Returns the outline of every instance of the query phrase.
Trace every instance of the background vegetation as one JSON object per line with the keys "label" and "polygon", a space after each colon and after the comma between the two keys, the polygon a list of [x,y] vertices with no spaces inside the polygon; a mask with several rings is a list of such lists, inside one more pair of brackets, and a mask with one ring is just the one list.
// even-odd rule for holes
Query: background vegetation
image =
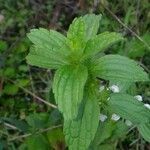
{"label": "background vegetation", "polygon": [[[25,58],[29,50],[31,44],[25,35],[30,29],[38,27],[51,28],[59,31],[65,34],[68,27],[74,17],[82,15],[91,12],[98,14],[101,13],[103,16],[100,25],[99,32],[110,31],[121,32],[126,37],[126,41],[117,44],[106,50],[106,53],[113,53],[127,56],[139,62],[149,74],[150,64],[150,2],[147,0],[79,0],[0,0],[0,150],[6,149],[11,150],[17,150],[15,149],[25,150],[27,146],[29,150],[45,150],[50,149],[61,150],[65,149],[64,136],[62,130],[62,124],[63,122],[61,114],[49,104],[55,104],[54,98],[51,89],[51,84],[53,76],[53,71],[30,66],[26,63]],[[136,130],[137,129],[131,129],[125,137],[119,141],[118,148],[120,150],[150,150],[150,144],[144,141]],[[150,103],[150,83],[139,83],[132,91],[135,95],[140,93],[143,97],[145,103]]]}

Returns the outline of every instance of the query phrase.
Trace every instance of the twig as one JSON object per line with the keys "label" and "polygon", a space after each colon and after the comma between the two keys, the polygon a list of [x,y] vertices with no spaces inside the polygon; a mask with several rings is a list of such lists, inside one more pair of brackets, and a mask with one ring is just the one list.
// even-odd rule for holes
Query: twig
{"label": "twig", "polygon": [[[32,135],[33,134],[29,133],[27,134],[26,134],[14,137],[10,139],[8,139],[8,141],[21,140],[19,139],[26,138]],[[56,125],[58,126],[51,127],[44,129],[41,130],[35,133],[35,134],[44,133],[44,132],[52,130],[63,126],[61,125]]]}
{"label": "twig", "polygon": [[57,106],[48,102],[36,95],[30,91],[21,86],[20,86],[15,82],[9,79],[6,79],[11,82],[17,86],[25,92],[27,93],[41,102],[53,108],[57,108]]}
{"label": "twig", "polygon": [[34,85],[32,75],[30,66],[28,64],[29,72],[29,77],[31,85],[32,91],[33,93],[37,93],[34,91],[36,91],[34,87]]}
{"label": "twig", "polygon": [[149,44],[146,43],[138,34],[133,31],[120,20],[110,9],[106,7],[100,2],[100,3],[112,16],[114,18],[125,28],[129,31],[138,39],[150,50],[150,48]]}
{"label": "twig", "polygon": [[12,125],[8,123],[4,123],[5,126],[10,128],[14,130],[18,130],[18,128],[13,125]]}

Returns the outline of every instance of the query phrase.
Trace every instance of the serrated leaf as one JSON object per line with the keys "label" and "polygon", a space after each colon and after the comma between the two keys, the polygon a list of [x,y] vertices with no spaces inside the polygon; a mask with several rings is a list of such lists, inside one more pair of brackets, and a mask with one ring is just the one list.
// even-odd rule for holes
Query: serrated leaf
{"label": "serrated leaf", "polygon": [[92,38],[97,34],[99,26],[99,23],[101,19],[101,14],[99,15],[92,14],[88,14],[84,16],[83,17],[84,22],[85,20],[86,28],[86,39],[87,41]]}
{"label": "serrated leaf", "polygon": [[143,123],[148,123],[150,120],[150,111],[146,108],[144,106],[142,102],[137,101],[134,97],[127,94],[123,94],[119,93],[115,94],[116,93],[112,94],[111,95],[110,99],[108,103],[108,106],[111,111],[111,112],[115,113],[120,116],[124,118],[125,119],[129,120],[133,123],[137,125]]}
{"label": "serrated leaf", "polygon": [[92,87],[88,89],[90,90],[85,90],[86,92],[83,103],[80,108],[79,112],[80,112],[79,116],[76,119],[72,120],[65,120],[64,125],[64,132],[66,140],[67,145],[69,146],[69,150],[84,150],[88,149],[89,146],[92,140],[93,140],[98,127],[99,120],[99,116],[100,110],[99,111],[98,101],[96,97],[96,93],[92,91],[96,90]]}
{"label": "serrated leaf", "polygon": [[41,28],[38,29],[32,29],[31,31],[28,35],[28,37],[32,42],[34,44],[28,55],[26,59],[29,64],[45,68],[55,69],[60,67],[65,64],[68,64],[66,57],[70,54],[69,49],[69,48],[66,43],[67,39],[66,37],[56,31],[51,30],[49,31],[45,29]]}
{"label": "serrated leaf", "polygon": [[82,100],[83,96],[84,85],[85,85],[87,78],[88,74],[87,72],[87,68],[81,65],[76,65],[78,66],[65,66],[57,70],[55,76],[54,75],[53,90],[54,94],[56,101],[56,102],[58,105],[59,110],[63,113],[65,119],[71,119],[76,117],[78,112],[78,107]]}
{"label": "serrated leaf", "polygon": [[67,38],[69,39],[69,43],[70,47],[73,52],[75,51],[81,54],[82,54],[84,48],[86,43],[85,39],[86,35],[86,26],[84,20],[83,21],[82,17],[78,18],[75,18],[70,26],[68,31],[67,34]]}
{"label": "serrated leaf", "polygon": [[144,81],[149,80],[146,72],[144,72],[143,68],[139,66],[136,62],[126,57],[118,55],[107,55],[103,57],[102,57],[99,59],[98,59],[93,68],[93,74],[94,74],[98,77],[108,80],[112,80],[123,81],[125,82],[126,81],[134,82],[139,81]]}
{"label": "serrated leaf", "polygon": [[98,30],[99,26],[99,22],[101,18],[101,15],[89,14],[86,15],[82,17],[76,18],[75,18],[70,26],[68,31],[67,33],[67,37],[69,40],[69,44],[71,48],[73,51],[77,51],[81,53],[81,55],[83,51],[87,41],[95,36]]}
{"label": "serrated leaf", "polygon": [[106,32],[102,33],[98,35],[97,35],[92,39],[87,42],[84,52],[85,57],[91,57],[95,55],[103,50],[107,48],[111,45],[121,40],[123,40],[123,38],[121,34],[113,32]]}
{"label": "serrated leaf", "polygon": [[147,141],[150,142],[150,123],[145,123],[147,124],[142,124],[138,125],[138,129],[143,138]]}

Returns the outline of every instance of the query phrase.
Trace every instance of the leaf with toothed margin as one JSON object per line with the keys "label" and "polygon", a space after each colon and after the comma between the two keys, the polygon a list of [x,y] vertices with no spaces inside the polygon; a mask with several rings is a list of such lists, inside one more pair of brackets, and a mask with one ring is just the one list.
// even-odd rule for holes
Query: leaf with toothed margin
{"label": "leaf with toothed margin", "polygon": [[142,103],[142,102],[137,101],[133,96],[127,94],[117,93],[113,93],[112,95],[111,93],[110,100],[108,102],[108,110],[109,110],[113,113],[115,113],[125,119],[130,120],[133,124],[137,125],[145,123],[149,123],[150,121],[150,111],[146,108],[144,106]]}
{"label": "leaf with toothed margin", "polygon": [[110,46],[111,45],[115,43],[124,39],[121,34],[113,32],[105,32],[97,35],[93,38],[87,42],[84,52],[84,56],[85,58],[90,57],[92,57],[103,50],[104,50]]}
{"label": "leaf with toothed margin", "polygon": [[56,69],[64,65],[68,64],[67,57],[70,53],[68,45],[66,44],[67,42],[67,38],[58,32],[53,30],[48,30],[41,28],[37,29],[32,29],[27,35],[28,37],[34,45],[32,47],[30,51],[30,52],[26,58],[28,63],[35,66],[51,69]]}
{"label": "leaf with toothed margin", "polygon": [[72,50],[77,52],[81,54],[82,54],[83,51],[85,47],[87,41],[92,38],[96,35],[99,27],[99,22],[101,18],[101,15],[89,14],[87,14],[87,15],[79,17],[80,18],[75,18],[70,26],[68,31],[67,34],[67,38],[69,39],[69,43],[70,47]]}
{"label": "leaf with toothed margin", "polygon": [[95,91],[95,87],[93,86],[89,87],[87,88],[89,89],[85,89],[85,93],[86,93],[81,105],[80,106],[79,113],[77,118],[73,120],[64,120],[64,132],[66,140],[67,145],[69,146],[69,150],[84,150],[88,149],[89,146],[92,140],[93,140],[98,127],[100,110],[98,103],[98,102]]}
{"label": "leaf with toothed margin", "polygon": [[83,92],[84,88],[87,78],[88,74],[87,69],[85,66],[81,65],[76,65],[78,66],[64,66],[56,71],[54,78],[53,86],[53,90],[56,102],[58,105],[59,110],[63,113],[63,115],[66,120],[74,118],[77,116],[79,104],[81,103],[83,96]]}
{"label": "leaf with toothed margin", "polygon": [[145,70],[141,67],[134,61],[126,57],[118,55],[107,55],[100,58],[95,61],[95,64],[93,64],[92,72],[93,74],[94,75],[103,79],[110,80],[112,81],[113,80],[128,82],[145,81],[149,81],[148,76],[146,72],[143,71]]}
{"label": "leaf with toothed margin", "polygon": [[84,16],[83,15],[83,19],[86,25],[86,38],[85,36],[86,40],[87,41],[93,38],[97,34],[99,27],[99,23],[101,19],[102,15],[101,14],[97,15],[93,14],[88,14]]}

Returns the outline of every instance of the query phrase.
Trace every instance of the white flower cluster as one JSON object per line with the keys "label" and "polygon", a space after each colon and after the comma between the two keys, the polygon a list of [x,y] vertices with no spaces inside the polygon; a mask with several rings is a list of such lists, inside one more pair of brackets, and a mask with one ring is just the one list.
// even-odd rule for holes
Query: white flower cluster
{"label": "white flower cluster", "polygon": [[149,109],[150,109],[150,104],[146,104],[148,103],[144,104],[145,107]]}
{"label": "white flower cluster", "polygon": [[102,92],[105,88],[105,86],[100,86],[99,88],[99,92]]}
{"label": "white flower cluster", "polygon": [[[141,95],[137,95],[133,97],[135,98],[135,99],[141,102],[143,101],[143,99]],[[150,104],[146,103],[143,105],[148,109],[150,109]]]}
{"label": "white flower cluster", "polygon": [[[119,93],[120,91],[119,87],[117,85],[113,85],[109,87],[108,90],[110,89],[113,93]],[[113,115],[112,113],[111,120],[116,121],[118,121],[120,118],[120,116],[114,113]],[[102,114],[101,113],[99,118],[101,122],[104,122],[108,117],[106,115]],[[142,96],[141,95],[137,95],[133,97],[140,102],[144,101],[143,100]],[[131,125],[132,127],[132,122],[128,120],[127,121],[126,119],[125,124],[130,127]],[[148,109],[150,109],[150,104],[146,104],[148,103],[144,104],[144,106]],[[102,91],[104,90],[104,86],[101,86],[99,90]],[[107,100],[108,100],[111,98],[109,97]]]}
{"label": "white flower cluster", "polygon": [[127,121],[126,119],[125,124],[130,127],[131,125],[132,127],[132,122],[128,120]]}
{"label": "white flower cluster", "polygon": [[111,120],[116,121],[118,121],[120,118],[120,116],[114,113],[115,114],[112,114]]}
{"label": "white flower cluster", "polygon": [[108,117],[106,115],[102,114],[100,114],[100,118],[99,118],[101,122],[104,122]]}
{"label": "white flower cluster", "polygon": [[[120,118],[120,116],[116,114],[112,114],[111,120],[116,121],[118,121]],[[101,113],[99,118],[101,122],[104,122],[108,117],[106,115],[102,114]]]}
{"label": "white flower cluster", "polygon": [[119,93],[120,91],[119,87],[116,85],[112,85],[112,86],[108,88],[114,93]]}
{"label": "white flower cluster", "polygon": [[138,95],[134,96],[135,99],[141,102],[142,100],[143,102],[143,99],[141,95]]}

